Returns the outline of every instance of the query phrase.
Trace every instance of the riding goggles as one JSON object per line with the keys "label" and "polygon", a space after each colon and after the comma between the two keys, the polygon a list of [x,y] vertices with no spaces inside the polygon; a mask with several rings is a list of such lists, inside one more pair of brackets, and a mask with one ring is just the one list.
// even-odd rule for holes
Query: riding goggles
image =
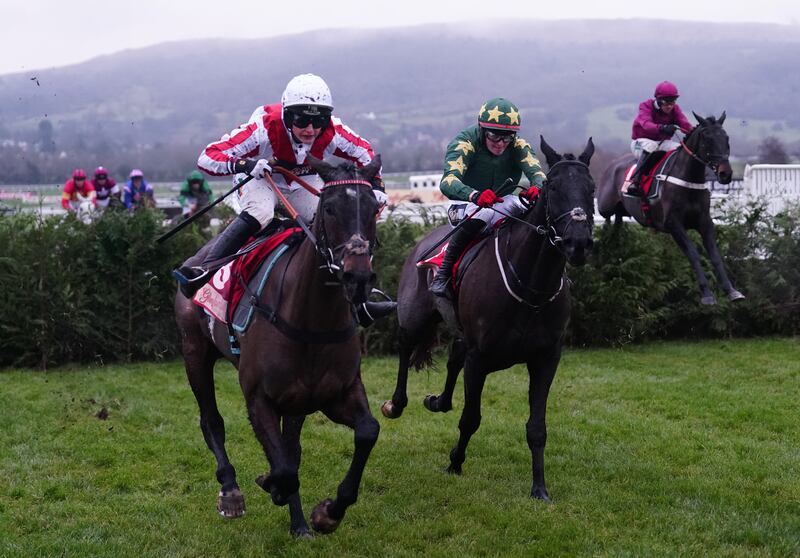
{"label": "riding goggles", "polygon": [[494,132],[495,131],[485,130],[486,138],[493,142],[508,144],[514,140],[517,134],[512,133],[510,134],[506,133],[506,134]]}

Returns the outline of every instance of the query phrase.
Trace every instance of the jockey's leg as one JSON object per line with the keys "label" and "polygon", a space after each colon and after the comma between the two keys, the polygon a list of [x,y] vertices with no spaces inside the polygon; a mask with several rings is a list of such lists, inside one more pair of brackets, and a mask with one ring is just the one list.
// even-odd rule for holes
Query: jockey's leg
{"label": "jockey's leg", "polygon": [[188,298],[192,297],[200,287],[206,284],[218,267],[215,262],[235,253],[246,241],[269,223],[274,215],[275,197],[265,180],[255,180],[243,187],[240,203],[242,207],[242,211],[237,217],[215,240],[200,266],[183,266],[173,271],[173,275],[178,279],[182,293]]}
{"label": "jockey's leg", "polygon": [[[450,239],[442,264],[430,286],[431,292],[437,296],[449,298],[452,294],[450,288],[452,277],[453,267],[470,241],[490,222],[495,213],[489,209],[482,209],[470,219],[460,225],[459,229]],[[467,214],[471,213],[477,206],[469,204],[466,210]]]}

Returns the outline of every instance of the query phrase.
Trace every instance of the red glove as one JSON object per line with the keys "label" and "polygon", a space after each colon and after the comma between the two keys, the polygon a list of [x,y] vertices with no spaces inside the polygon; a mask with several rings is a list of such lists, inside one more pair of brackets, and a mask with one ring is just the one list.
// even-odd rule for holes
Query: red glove
{"label": "red glove", "polygon": [[474,202],[477,205],[484,208],[489,207],[495,203],[502,201],[502,198],[497,196],[495,192],[490,189],[482,191]]}
{"label": "red glove", "polygon": [[539,197],[540,193],[540,189],[537,185],[532,185],[526,191],[521,193],[522,196],[526,198],[530,201],[534,201]]}

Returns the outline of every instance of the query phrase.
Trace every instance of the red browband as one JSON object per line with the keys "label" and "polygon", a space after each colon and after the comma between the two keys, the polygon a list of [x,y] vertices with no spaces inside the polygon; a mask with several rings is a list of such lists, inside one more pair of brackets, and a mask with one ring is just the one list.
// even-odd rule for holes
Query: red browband
{"label": "red browband", "polygon": [[372,187],[372,183],[368,181],[364,180],[335,180],[337,181],[332,181],[324,183],[324,187],[339,185],[364,185]]}

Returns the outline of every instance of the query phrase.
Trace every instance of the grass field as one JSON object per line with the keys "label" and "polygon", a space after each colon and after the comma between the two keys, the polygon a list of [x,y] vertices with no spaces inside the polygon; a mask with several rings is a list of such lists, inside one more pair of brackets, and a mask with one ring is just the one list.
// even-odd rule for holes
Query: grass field
{"label": "grass field", "polygon": [[[179,363],[64,369],[50,372],[8,371],[0,373],[0,557],[77,556],[384,556],[800,556],[800,344],[795,338],[648,345],[617,350],[568,350],[551,391],[548,419],[547,474],[553,506],[530,500],[530,457],[523,430],[527,415],[527,373],[520,368],[491,375],[485,391],[482,426],[471,443],[462,477],[443,474],[463,401],[459,387],[453,413],[431,415],[419,404],[425,393],[438,392],[443,381],[441,358],[437,370],[410,377],[410,406],[398,422],[379,417],[383,431],[365,473],[361,496],[335,534],[299,541],[288,536],[288,509],[274,507],[252,480],[265,470],[265,460],[249,426],[235,375],[229,366],[219,367],[217,379],[220,407],[227,424],[228,447],[247,500],[247,515],[241,520],[223,520],[213,512],[217,489],[213,459],[202,440],[195,403]],[[301,483],[306,515],[320,499],[333,495],[352,454],[352,434],[315,414],[306,422]],[[364,364],[364,377],[374,414],[393,389],[395,360],[370,358]],[[105,421],[95,416],[105,407]]]}

